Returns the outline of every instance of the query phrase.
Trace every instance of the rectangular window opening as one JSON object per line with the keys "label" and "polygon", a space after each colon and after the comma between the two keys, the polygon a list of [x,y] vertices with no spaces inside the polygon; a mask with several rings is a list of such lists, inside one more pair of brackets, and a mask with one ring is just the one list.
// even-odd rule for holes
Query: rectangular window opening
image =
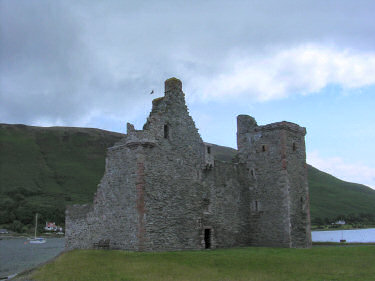
{"label": "rectangular window opening", "polygon": [[166,123],[164,126],[164,138],[168,139],[169,137],[169,127]]}
{"label": "rectangular window opening", "polygon": [[211,152],[211,147],[207,146],[207,153],[210,154]]}

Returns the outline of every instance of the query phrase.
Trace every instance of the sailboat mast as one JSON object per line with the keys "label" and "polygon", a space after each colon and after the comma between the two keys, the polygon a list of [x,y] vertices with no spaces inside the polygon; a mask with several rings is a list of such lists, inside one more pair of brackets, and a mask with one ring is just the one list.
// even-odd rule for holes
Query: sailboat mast
{"label": "sailboat mast", "polygon": [[36,239],[37,225],[37,219],[38,215],[36,212],[36,219],[35,228],[35,232],[34,236]]}

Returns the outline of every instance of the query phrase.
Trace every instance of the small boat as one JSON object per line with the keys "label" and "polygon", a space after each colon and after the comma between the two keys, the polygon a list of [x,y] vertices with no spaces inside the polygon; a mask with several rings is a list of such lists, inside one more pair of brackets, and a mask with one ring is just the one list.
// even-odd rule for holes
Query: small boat
{"label": "small boat", "polygon": [[46,239],[41,237],[36,237],[31,239],[30,238],[29,243],[34,244],[39,244],[46,243]]}
{"label": "small boat", "polygon": [[37,232],[37,226],[38,214],[36,214],[36,221],[35,225],[34,238],[28,238],[29,243],[32,244],[41,244],[46,243],[46,239],[41,237],[38,237],[36,236]]}
{"label": "small boat", "polygon": [[343,235],[343,231],[341,231],[341,236],[340,243],[346,243],[346,239],[344,239]]}

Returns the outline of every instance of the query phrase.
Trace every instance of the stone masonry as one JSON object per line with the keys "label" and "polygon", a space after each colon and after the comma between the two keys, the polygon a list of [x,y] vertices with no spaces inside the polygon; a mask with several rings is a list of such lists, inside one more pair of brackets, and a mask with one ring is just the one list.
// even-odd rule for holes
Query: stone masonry
{"label": "stone masonry", "polygon": [[181,81],[175,78],[165,80],[165,96],[153,100],[151,112],[142,130],[135,130],[133,125],[128,123],[126,136],[114,146],[108,149],[105,173],[99,185],[92,205],[71,205],[66,212],[66,249],[91,249],[105,241],[109,248],[137,251],[160,251],[248,246],[311,247],[308,187],[306,169],[304,137],[306,133],[306,129],[290,122],[280,122],[258,127],[254,118],[246,115],[237,116],[237,140],[238,146],[237,155],[230,162],[220,161],[214,158],[214,147],[203,142],[187,109]]}

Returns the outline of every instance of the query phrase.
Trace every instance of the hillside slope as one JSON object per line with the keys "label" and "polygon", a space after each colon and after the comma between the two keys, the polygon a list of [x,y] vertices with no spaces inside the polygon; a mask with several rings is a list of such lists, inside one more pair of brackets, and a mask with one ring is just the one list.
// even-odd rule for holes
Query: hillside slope
{"label": "hillside slope", "polygon": [[106,148],[111,146],[121,138],[121,134],[96,129],[82,128],[56,127],[46,128],[21,125],[12,125],[0,124],[0,224],[5,224],[17,220],[24,224],[32,223],[33,217],[36,212],[42,215],[41,220],[50,219],[59,223],[64,222],[64,210],[66,204],[90,202],[98,184],[104,172],[104,168]]}
{"label": "hillside slope", "polygon": [[[19,221],[14,228],[21,228],[32,223],[35,212],[41,213],[41,220],[52,220],[62,224],[64,220],[64,209],[67,204],[82,203],[91,203],[98,184],[104,172],[106,149],[122,138],[121,134],[97,129],[81,128],[57,127],[46,128],[21,125],[14,125],[0,124],[0,225],[8,225],[15,221]],[[339,215],[366,213],[375,214],[375,191],[365,186],[342,181],[318,170],[308,165],[308,178],[310,187],[311,217],[316,218],[335,217]],[[214,145],[212,151],[217,159],[223,161],[229,161],[236,155],[236,150],[226,147]]]}
{"label": "hillside slope", "polygon": [[310,193],[310,209],[312,218],[318,218],[335,217],[343,215],[367,213],[375,215],[375,190],[364,185],[343,181],[331,175],[321,171],[309,165],[308,166],[308,178]]}

